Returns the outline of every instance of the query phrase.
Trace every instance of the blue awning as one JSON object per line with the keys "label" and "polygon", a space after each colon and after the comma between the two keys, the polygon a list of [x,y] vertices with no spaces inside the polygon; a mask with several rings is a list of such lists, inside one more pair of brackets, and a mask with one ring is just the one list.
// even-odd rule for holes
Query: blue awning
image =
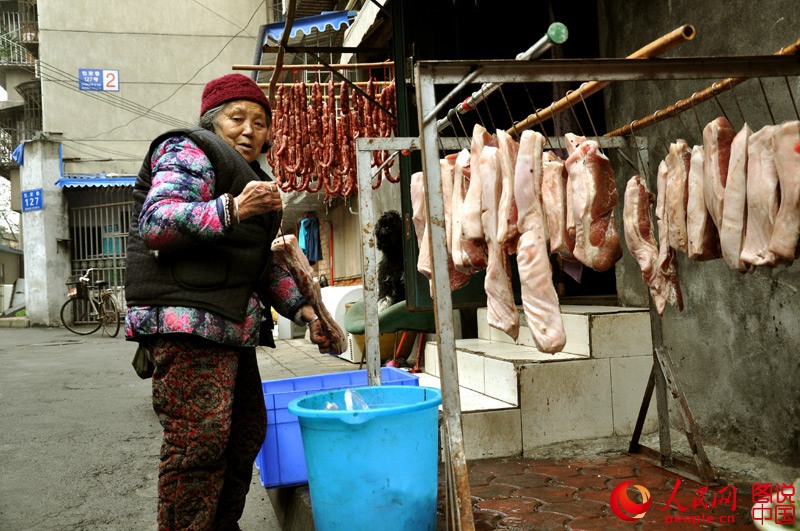
{"label": "blue awning", "polygon": [[62,188],[109,187],[118,187],[133,186],[136,181],[136,176],[116,176],[110,177],[102,174],[83,174],[73,175],[58,179],[55,183]]}
{"label": "blue awning", "polygon": [[[291,37],[296,37],[300,33],[308,35],[315,30],[321,32],[326,31],[330,25],[330,29],[337,31],[350,26],[350,18],[356,16],[358,12],[352,11],[338,11],[336,12],[327,12],[317,15],[295,19],[293,22],[291,30]],[[264,44],[266,46],[267,40],[271,39],[276,42],[280,42],[285,26],[285,22],[267,24],[267,31]]]}

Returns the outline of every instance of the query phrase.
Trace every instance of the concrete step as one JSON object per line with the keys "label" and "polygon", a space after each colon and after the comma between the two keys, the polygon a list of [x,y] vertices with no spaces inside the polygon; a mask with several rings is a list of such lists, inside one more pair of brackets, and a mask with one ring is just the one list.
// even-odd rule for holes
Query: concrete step
{"label": "concrete step", "polygon": [[[563,305],[561,309],[567,340],[563,352],[590,357],[616,357],[634,355],[639,355],[643,352],[652,352],[652,344],[650,332],[650,318],[648,309],[635,307]],[[504,343],[522,345],[535,348],[535,344],[521,307],[517,307],[520,315],[520,334],[516,341],[506,334],[489,326],[486,317],[486,308],[478,309],[478,338]]]}
{"label": "concrete step", "polygon": [[[568,341],[563,352],[552,354],[542,353],[536,349],[524,320],[517,343],[503,333],[485,326],[485,308],[478,311],[480,339],[457,339],[456,346],[465,447],[468,459],[521,455],[534,456],[538,447],[560,442],[611,436],[629,436],[633,430],[652,364],[649,312],[642,308],[567,306],[562,308]],[[425,373],[421,375],[420,384],[441,388],[438,347],[435,341],[428,341],[425,350]],[[653,402],[644,425],[648,434],[658,426]]]}

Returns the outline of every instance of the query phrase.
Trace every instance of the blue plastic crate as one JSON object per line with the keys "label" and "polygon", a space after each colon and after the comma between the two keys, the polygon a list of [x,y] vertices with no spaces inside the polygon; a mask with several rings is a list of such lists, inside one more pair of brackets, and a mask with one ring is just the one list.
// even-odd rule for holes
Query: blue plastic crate
{"label": "blue plastic crate", "polygon": [[[307,484],[307,472],[299,422],[296,416],[288,412],[287,406],[294,398],[322,391],[343,389],[367,385],[367,370],[359,370],[261,382],[267,411],[267,431],[265,441],[256,459],[256,465],[259,471],[262,486],[269,488]],[[418,377],[412,373],[389,367],[382,367],[381,372],[381,384],[419,386]]]}

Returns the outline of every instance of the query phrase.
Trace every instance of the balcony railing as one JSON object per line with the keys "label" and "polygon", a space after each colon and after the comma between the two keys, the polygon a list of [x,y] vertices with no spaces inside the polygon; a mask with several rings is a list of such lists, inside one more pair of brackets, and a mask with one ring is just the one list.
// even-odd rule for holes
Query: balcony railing
{"label": "balcony railing", "polygon": [[20,44],[23,40],[20,22],[20,14],[16,12],[0,12],[0,65],[35,66],[35,58],[25,47]]}

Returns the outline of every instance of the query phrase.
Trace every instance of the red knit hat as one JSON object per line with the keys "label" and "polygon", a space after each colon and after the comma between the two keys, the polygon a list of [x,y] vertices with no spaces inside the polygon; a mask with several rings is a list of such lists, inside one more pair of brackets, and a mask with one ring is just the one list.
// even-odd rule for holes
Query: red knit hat
{"label": "red knit hat", "polygon": [[200,114],[201,118],[209,110],[228,102],[236,100],[247,100],[262,105],[269,119],[271,112],[269,101],[260,87],[251,79],[242,74],[232,73],[210,81],[206,85],[202,94]]}

